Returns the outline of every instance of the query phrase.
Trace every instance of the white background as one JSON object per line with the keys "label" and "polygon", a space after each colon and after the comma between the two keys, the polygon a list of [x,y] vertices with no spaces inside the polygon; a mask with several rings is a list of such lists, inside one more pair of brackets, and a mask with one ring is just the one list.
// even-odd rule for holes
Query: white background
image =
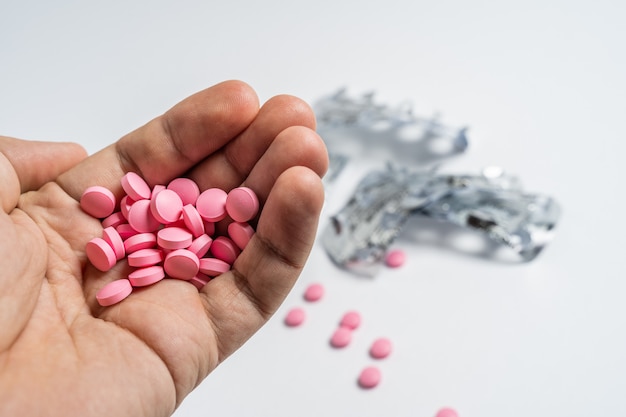
{"label": "white background", "polygon": [[[441,112],[446,123],[470,126],[471,149],[447,165],[448,170],[473,174],[488,165],[498,165],[519,176],[528,190],[554,195],[565,209],[555,241],[532,263],[498,262],[472,250],[478,236],[414,220],[393,246],[406,250],[410,257],[403,269],[382,269],[375,279],[356,278],[333,267],[318,244],[300,281],[273,320],[221,366],[183,403],[175,416],[432,416],[444,404],[456,408],[462,417],[626,416],[626,278],[624,188],[626,69],[626,5],[620,1],[350,1],[133,1],[1,1],[0,6],[0,134],[31,139],[78,141],[92,153],[159,114],[189,94],[223,80],[237,78],[249,82],[264,100],[280,92],[297,95],[311,102],[345,85],[355,94],[375,89],[379,103],[412,102],[418,114]],[[355,385],[360,369],[375,362],[366,354],[370,343],[378,336],[391,337],[395,350],[389,358],[376,362],[383,374],[381,386],[366,392]],[[343,312],[357,308],[365,319],[348,349],[330,349],[327,341]],[[328,192],[323,221],[337,209],[354,184],[344,181]],[[293,330],[281,322],[288,308],[305,307],[308,322]],[[325,285],[326,297],[318,303],[305,303],[301,294],[312,281]]]}

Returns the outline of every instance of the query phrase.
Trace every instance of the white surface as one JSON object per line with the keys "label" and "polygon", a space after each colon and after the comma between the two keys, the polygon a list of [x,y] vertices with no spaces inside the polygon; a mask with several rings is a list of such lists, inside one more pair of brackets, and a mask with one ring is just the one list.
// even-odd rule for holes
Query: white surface
{"label": "white surface", "polygon": [[[344,85],[354,92],[376,89],[380,103],[413,102],[419,114],[441,111],[446,122],[471,125],[471,149],[446,168],[471,173],[495,163],[520,176],[528,190],[553,194],[565,209],[555,242],[531,264],[498,263],[462,250],[470,235],[444,240],[430,223],[418,222],[396,242],[411,255],[404,269],[384,270],[374,280],[357,279],[333,267],[318,245],[300,281],[273,320],[232,357],[220,366],[182,405],[175,416],[431,416],[443,405],[453,405],[463,417],[527,417],[626,415],[626,311],[624,191],[626,143],[623,132],[626,62],[624,51],[626,6],[620,1],[421,2],[379,1],[254,2],[164,1],[42,1],[0,2],[0,133],[32,139],[80,141],[91,153],[172,106],[179,99],[224,79],[241,78],[255,87],[263,101],[277,93],[291,93],[312,101]],[[354,383],[361,368],[374,362],[367,355],[368,345],[379,335],[389,336],[396,346],[392,356],[378,363],[385,379],[378,388],[364,392]],[[342,313],[349,309],[360,309],[365,320],[352,345],[342,351],[329,348],[328,340]],[[282,323],[285,312],[293,306],[305,306],[309,319],[303,327],[289,330]],[[324,300],[310,305],[300,298],[307,283],[322,282],[328,291]],[[329,193],[325,217],[337,207],[345,184]]]}

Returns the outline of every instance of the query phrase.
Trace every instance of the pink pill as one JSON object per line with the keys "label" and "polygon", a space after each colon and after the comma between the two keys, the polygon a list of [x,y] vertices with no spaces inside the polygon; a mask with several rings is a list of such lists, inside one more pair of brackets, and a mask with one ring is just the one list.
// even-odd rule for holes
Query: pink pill
{"label": "pink pill", "polygon": [[118,231],[114,227],[110,226],[103,230],[102,238],[106,241],[113,250],[116,256],[116,259],[119,260],[123,259],[125,255],[125,249],[123,240]]}
{"label": "pink pill", "polygon": [[128,216],[130,208],[135,201],[131,199],[126,194],[120,201],[120,211],[126,220],[128,220]]}
{"label": "pink pill", "polygon": [[219,259],[213,258],[203,258],[199,260],[199,269],[201,273],[205,274],[210,277],[215,277],[230,270],[231,266],[227,263]]}
{"label": "pink pill", "polygon": [[331,346],[338,348],[342,348],[347,346],[351,342],[352,338],[352,329],[345,327],[339,326],[341,327],[337,328],[331,337],[330,342]]}
{"label": "pink pill", "polygon": [[87,213],[96,218],[104,218],[112,214],[115,208],[116,202],[114,194],[106,188],[101,186],[93,186],[86,189],[82,195],[80,201],[81,208]]}
{"label": "pink pill", "polygon": [[189,205],[187,204],[195,205],[200,193],[198,185],[192,180],[188,178],[177,178],[168,183],[167,189],[171,190],[177,193],[180,197],[184,205]]}
{"label": "pink pill", "polygon": [[128,172],[122,177],[121,182],[122,187],[128,196],[133,200],[137,202],[140,200],[145,200],[150,199],[151,195],[151,190],[147,183],[137,174],[133,172]]}
{"label": "pink pill", "polygon": [[142,268],[156,265],[163,261],[163,253],[161,250],[153,248],[149,248],[136,251],[128,255],[127,260],[129,266]]}
{"label": "pink pill", "polygon": [[453,409],[449,407],[446,407],[442,408],[437,412],[436,417],[458,417],[458,413]]}
{"label": "pink pill", "polygon": [[353,330],[359,327],[361,323],[361,314],[355,311],[348,311],[348,312],[344,314],[340,322],[340,326],[346,327]]}
{"label": "pink pill", "polygon": [[118,303],[130,295],[132,291],[131,283],[126,279],[118,279],[107,284],[98,291],[96,295],[96,299],[100,305],[106,307]]}
{"label": "pink pill", "polygon": [[223,236],[219,236],[212,242],[211,246],[210,251],[216,259],[220,259],[229,264],[232,265],[235,261],[241,251],[231,239],[227,237]]}
{"label": "pink pill", "polygon": [[376,359],[382,359],[388,357],[392,350],[392,345],[390,340],[386,338],[377,338],[373,343],[370,348],[370,356]]}
{"label": "pink pill", "polygon": [[287,314],[284,321],[287,326],[294,327],[301,325],[304,321],[306,316],[305,312],[302,308],[296,307],[290,310]]}
{"label": "pink pill", "polygon": [[380,371],[377,367],[372,366],[364,368],[358,378],[358,384],[363,388],[367,389],[376,387],[380,383],[382,375]]}
{"label": "pink pill", "polygon": [[257,196],[250,188],[244,187],[239,187],[232,190],[228,193],[225,205],[228,215],[237,222],[246,222],[255,217],[259,209],[259,202]]}
{"label": "pink pill", "polygon": [[253,228],[247,223],[242,223],[234,222],[229,224],[228,229],[228,235],[237,246],[242,250],[245,248],[255,232]]}
{"label": "pink pill", "polygon": [[200,194],[196,202],[196,208],[204,221],[215,222],[220,221],[226,217],[226,210],[225,205],[227,197],[227,194],[224,190],[216,188],[210,188]]}
{"label": "pink pill", "polygon": [[128,223],[136,230],[141,233],[157,231],[161,225],[159,221],[155,219],[151,211],[150,204],[150,200],[139,200],[134,203],[129,210],[128,219]]}
{"label": "pink pill", "polygon": [[211,237],[205,234],[203,234],[194,239],[188,249],[188,250],[196,254],[200,258],[204,257],[208,252],[213,240]]}
{"label": "pink pill", "polygon": [[402,266],[406,260],[406,254],[401,250],[393,250],[388,252],[385,258],[386,265],[390,267],[395,268]]}
{"label": "pink pill", "polygon": [[133,287],[139,287],[151,285],[161,280],[165,277],[164,268],[160,266],[157,265],[139,269],[134,271],[129,274],[128,279]]}
{"label": "pink pill", "polygon": [[313,283],[308,286],[305,291],[303,296],[306,301],[313,302],[320,300],[324,294],[324,288],[321,284],[317,283]]}
{"label": "pink pill", "polygon": [[124,240],[128,239],[128,238],[137,234],[138,234],[138,232],[128,224],[124,223],[116,227],[116,229],[120,235],[120,237]]}
{"label": "pink pill", "polygon": [[198,288],[198,290],[200,290],[209,282],[211,278],[201,273],[198,273],[197,275],[188,281]]}
{"label": "pink pill", "polygon": [[205,232],[204,233],[210,236],[214,236],[215,234],[215,224],[214,222],[204,221],[203,220]]}
{"label": "pink pill", "polygon": [[155,219],[164,224],[168,224],[173,223],[180,219],[183,207],[182,201],[176,192],[167,189],[160,192],[150,200],[150,206],[151,212]]}
{"label": "pink pill", "polygon": [[192,233],[193,237],[197,237],[205,233],[205,229],[203,220],[195,207],[190,204],[186,204],[182,209],[182,217],[185,227]]}
{"label": "pink pill", "polygon": [[166,189],[166,186],[159,184],[157,184],[152,188],[151,195],[150,199],[152,199],[160,192]]}
{"label": "pink pill", "polygon": [[116,227],[120,225],[121,224],[126,223],[126,219],[121,212],[116,212],[105,218],[102,222],[102,226],[103,228],[112,227]]}
{"label": "pink pill", "polygon": [[160,230],[157,235],[157,241],[159,246],[165,249],[171,249],[171,250],[188,248],[191,245],[193,237],[191,233],[183,228],[175,227],[169,227]]}
{"label": "pink pill", "polygon": [[153,233],[141,233],[132,236],[125,240],[124,243],[126,253],[129,254],[137,251],[143,249],[152,248],[157,246],[157,236]]}
{"label": "pink pill", "polygon": [[87,257],[94,266],[100,271],[105,272],[111,269],[115,265],[117,260],[116,255],[112,247],[102,238],[94,238],[88,242],[85,249]]}
{"label": "pink pill", "polygon": [[167,275],[173,278],[185,280],[191,280],[199,271],[199,259],[194,253],[184,249],[178,249],[167,254],[164,263],[164,268]]}

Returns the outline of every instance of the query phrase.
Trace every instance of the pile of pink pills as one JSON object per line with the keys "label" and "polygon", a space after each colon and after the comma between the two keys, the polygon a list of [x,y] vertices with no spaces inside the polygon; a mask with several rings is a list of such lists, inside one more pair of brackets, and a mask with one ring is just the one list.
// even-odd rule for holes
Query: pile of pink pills
{"label": "pile of pink pills", "polygon": [[[89,260],[99,271],[107,272],[124,258],[132,269],[128,277],[111,282],[98,291],[96,298],[100,305],[107,306],[120,302],[131,294],[133,288],[151,285],[167,277],[188,281],[200,289],[212,278],[228,271],[255,232],[249,221],[255,218],[259,210],[259,202],[255,193],[247,187],[239,187],[227,192],[217,188],[210,188],[202,192],[193,180],[186,178],[177,178],[166,185],[157,185],[152,188],[136,173],[129,172],[120,181],[125,194],[118,203],[110,190],[100,186],[93,186],[86,189],[81,198],[80,205],[85,212],[96,218],[102,219],[103,232],[101,237],[95,237],[86,244],[86,253]],[[226,235],[217,236],[215,224],[223,219],[230,219]]]}

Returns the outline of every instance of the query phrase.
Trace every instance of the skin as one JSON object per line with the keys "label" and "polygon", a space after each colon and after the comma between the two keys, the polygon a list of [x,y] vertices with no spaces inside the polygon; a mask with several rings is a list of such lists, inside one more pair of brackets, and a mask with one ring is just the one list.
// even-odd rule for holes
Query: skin
{"label": "skin", "polygon": [[[0,415],[51,416],[170,416],[183,399],[217,366],[244,343],[273,315],[299,276],[312,247],[324,196],[321,179],[329,164],[324,144],[315,131],[315,119],[308,105],[293,96],[276,96],[260,107],[258,97],[247,84],[229,80],[187,98],[162,115],[90,157],[77,144],[36,142],[0,137],[0,200],[3,209],[0,215],[0,327]],[[124,277],[129,270],[123,261],[104,274],[88,263],[84,250],[86,242],[103,232],[99,221],[82,212],[78,202],[83,191],[92,184],[110,188],[118,198],[124,194],[119,179],[128,171],[138,172],[151,186],[189,175],[201,188],[218,187],[228,190],[243,184],[256,191],[262,206],[255,235],[230,271],[211,281],[200,292],[188,282],[171,279],[135,291],[121,303],[105,308],[98,305],[94,295],[105,283]]]}

